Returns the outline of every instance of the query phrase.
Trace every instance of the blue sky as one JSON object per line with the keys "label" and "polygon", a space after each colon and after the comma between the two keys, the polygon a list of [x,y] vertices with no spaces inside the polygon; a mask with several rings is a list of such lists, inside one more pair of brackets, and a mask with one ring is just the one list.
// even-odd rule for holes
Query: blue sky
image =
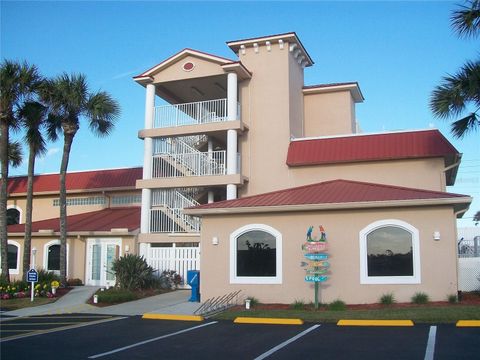
{"label": "blue sky", "polygon": [[[365,132],[405,129],[439,128],[464,156],[455,186],[447,191],[480,196],[480,152],[478,132],[459,141],[450,136],[448,123],[433,118],[428,106],[431,91],[447,73],[455,73],[464,61],[478,56],[478,40],[458,39],[450,28],[449,17],[457,2],[414,1],[400,2],[333,2],[319,1],[297,2],[233,2],[91,1],[35,2],[1,0],[1,57],[27,61],[38,66],[45,76],[54,76],[64,72],[81,72],[87,75],[91,90],[106,90],[120,102],[122,113],[114,132],[109,138],[95,138],[85,124],[76,136],[71,154],[69,170],[79,170],[134,166],[142,165],[142,142],[136,135],[143,125],[145,90],[131,78],[186,47],[234,59],[236,55],[226,46],[225,41],[295,31],[316,64],[305,71],[305,85],[335,82],[358,81],[366,102],[357,105],[357,118]],[[62,142],[56,142],[48,145],[48,154],[37,162],[37,173],[58,172]],[[471,227],[473,212],[480,209],[480,202],[476,199],[460,224]],[[10,171],[14,175],[26,174],[26,164]]]}

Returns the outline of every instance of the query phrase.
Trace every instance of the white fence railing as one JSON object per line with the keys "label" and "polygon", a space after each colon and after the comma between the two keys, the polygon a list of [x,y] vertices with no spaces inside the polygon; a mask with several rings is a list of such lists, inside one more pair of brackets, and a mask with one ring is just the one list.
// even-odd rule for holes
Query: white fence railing
{"label": "white fence railing", "polygon": [[164,270],[175,270],[182,278],[182,279],[186,285],[187,270],[200,270],[200,247],[176,247],[174,243],[172,247],[151,247],[149,246],[147,258],[147,263],[158,271],[159,276]]}
{"label": "white fence railing", "polygon": [[214,175],[224,175],[226,172],[226,150],[219,150],[221,151],[205,152],[201,152],[174,154],[164,154],[154,155],[152,159],[152,178],[169,177],[195,176]]}
{"label": "white fence railing", "polygon": [[458,242],[458,257],[461,258],[480,257],[480,236],[477,236],[473,239],[463,239]]}
{"label": "white fence railing", "polygon": [[[217,99],[213,100],[195,102],[170,105],[157,106],[154,110],[155,114],[154,124],[154,128],[171,127],[227,121],[227,99]],[[239,111],[239,105],[237,105],[237,114]]]}

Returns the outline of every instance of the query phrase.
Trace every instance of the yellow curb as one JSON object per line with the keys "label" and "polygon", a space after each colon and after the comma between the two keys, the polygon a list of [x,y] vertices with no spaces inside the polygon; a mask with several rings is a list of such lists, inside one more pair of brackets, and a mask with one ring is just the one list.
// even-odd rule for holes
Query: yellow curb
{"label": "yellow curb", "polygon": [[204,319],[202,316],[190,315],[165,314],[147,313],[142,316],[142,319],[146,319],[165,320],[188,321],[203,321]]}
{"label": "yellow curb", "polygon": [[265,318],[245,317],[239,317],[235,318],[234,323],[249,324],[272,324],[295,325],[301,325],[304,323],[303,320],[299,319],[289,318]]}
{"label": "yellow curb", "polygon": [[414,326],[414,325],[413,321],[409,320],[339,320],[337,324],[337,326]]}
{"label": "yellow curb", "polygon": [[459,320],[456,324],[457,327],[480,327],[480,320]]}

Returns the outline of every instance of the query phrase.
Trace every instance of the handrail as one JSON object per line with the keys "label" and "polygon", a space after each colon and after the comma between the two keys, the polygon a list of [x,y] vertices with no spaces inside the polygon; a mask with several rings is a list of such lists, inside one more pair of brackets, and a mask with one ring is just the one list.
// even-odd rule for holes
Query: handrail
{"label": "handrail", "polygon": [[[227,113],[227,98],[219,99],[169,105],[155,106],[154,111],[155,115],[154,120],[154,128],[172,127],[219,122],[228,121]],[[239,116],[239,110],[240,106],[237,102],[237,113]]]}

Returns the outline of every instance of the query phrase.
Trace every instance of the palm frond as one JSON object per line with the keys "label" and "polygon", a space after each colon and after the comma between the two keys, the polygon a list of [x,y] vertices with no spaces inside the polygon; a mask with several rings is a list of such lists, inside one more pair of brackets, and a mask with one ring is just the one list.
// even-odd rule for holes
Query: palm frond
{"label": "palm frond", "polygon": [[455,32],[461,37],[477,37],[480,33],[480,0],[469,0],[465,6],[460,6],[460,9],[454,11],[451,17],[451,24]]}
{"label": "palm frond", "polygon": [[120,107],[116,100],[114,100],[107,92],[98,92],[94,94],[90,94],[86,108],[87,116],[89,119],[89,128],[98,136],[106,136],[110,134],[114,127],[120,113]]}
{"label": "palm frond", "polygon": [[467,134],[474,131],[478,130],[480,126],[480,122],[477,113],[471,113],[465,117],[456,121],[452,123],[451,127],[451,131],[454,137],[458,138],[462,138]]}
{"label": "palm frond", "polygon": [[22,163],[23,157],[22,150],[21,146],[19,142],[10,142],[8,145],[8,158],[9,164],[13,167],[17,167]]}
{"label": "palm frond", "polygon": [[34,102],[30,101],[25,103],[19,110],[18,113],[19,117],[22,121],[26,130],[24,138],[34,151],[35,155],[40,155],[46,152],[46,144],[42,132],[42,128],[44,127],[47,117],[47,107],[46,107],[38,102]]}
{"label": "palm frond", "polygon": [[53,113],[49,113],[45,124],[46,128],[47,138],[52,141],[56,141],[62,129],[62,117]]}

